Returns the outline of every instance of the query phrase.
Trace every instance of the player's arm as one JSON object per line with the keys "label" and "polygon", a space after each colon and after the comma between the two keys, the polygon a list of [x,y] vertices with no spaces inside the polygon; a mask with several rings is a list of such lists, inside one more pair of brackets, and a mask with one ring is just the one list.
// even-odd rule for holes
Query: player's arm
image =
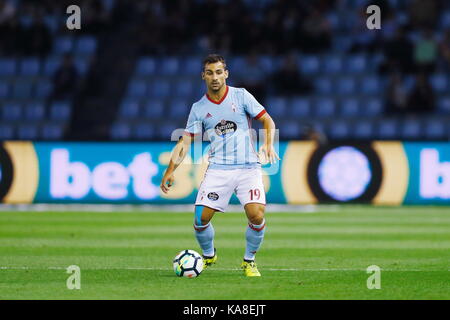
{"label": "player's arm", "polygon": [[192,137],[189,134],[185,134],[178,142],[172,151],[171,158],[168,167],[165,172],[162,179],[160,187],[163,192],[166,193],[168,192],[174,181],[174,173],[177,167],[181,164],[189,150],[192,141]]}
{"label": "player's arm", "polygon": [[258,120],[258,121],[262,122],[264,130],[264,142],[260,149],[260,155],[264,158],[264,162],[276,163],[276,159],[281,160],[275,150],[273,143],[274,143],[274,139],[276,127],[274,121],[266,111]]}

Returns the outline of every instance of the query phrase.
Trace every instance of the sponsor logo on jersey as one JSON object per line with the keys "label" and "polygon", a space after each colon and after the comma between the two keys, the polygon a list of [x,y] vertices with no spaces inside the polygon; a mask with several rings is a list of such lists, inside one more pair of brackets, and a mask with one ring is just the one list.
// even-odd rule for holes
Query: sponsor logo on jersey
{"label": "sponsor logo on jersey", "polygon": [[209,200],[215,201],[219,199],[219,195],[218,194],[214,192],[210,192],[208,195],[208,199],[211,199]]}
{"label": "sponsor logo on jersey", "polygon": [[215,127],[215,131],[217,135],[221,136],[225,136],[227,134],[232,134],[236,131],[237,127],[236,123],[231,121],[225,120],[221,120]]}

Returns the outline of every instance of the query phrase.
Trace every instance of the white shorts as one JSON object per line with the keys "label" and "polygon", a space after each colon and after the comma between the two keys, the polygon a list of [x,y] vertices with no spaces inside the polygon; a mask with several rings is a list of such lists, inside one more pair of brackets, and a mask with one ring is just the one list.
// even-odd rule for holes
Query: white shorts
{"label": "white shorts", "polygon": [[201,205],[209,207],[218,211],[224,212],[234,192],[243,206],[249,203],[255,203],[266,204],[265,193],[262,176],[262,172],[260,168],[246,169],[237,169],[229,170],[209,169],[206,171],[205,176],[199,188],[196,200],[195,205]]}

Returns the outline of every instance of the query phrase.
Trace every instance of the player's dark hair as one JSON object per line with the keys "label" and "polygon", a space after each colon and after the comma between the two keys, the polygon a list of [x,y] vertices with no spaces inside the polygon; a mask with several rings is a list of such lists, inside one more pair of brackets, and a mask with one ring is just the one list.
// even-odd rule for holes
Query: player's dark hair
{"label": "player's dark hair", "polygon": [[227,70],[227,67],[226,62],[224,57],[218,54],[210,54],[204,58],[203,63],[203,69],[204,71],[204,67],[208,64],[220,62],[223,64],[225,70]]}

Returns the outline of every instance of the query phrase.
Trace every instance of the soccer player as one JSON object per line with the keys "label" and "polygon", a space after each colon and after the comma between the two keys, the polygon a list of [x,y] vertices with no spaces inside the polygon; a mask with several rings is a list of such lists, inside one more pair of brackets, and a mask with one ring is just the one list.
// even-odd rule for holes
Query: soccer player
{"label": "soccer player", "polygon": [[[194,226],[196,238],[203,252],[205,267],[209,267],[216,262],[217,258],[216,250],[214,246],[214,230],[211,220],[216,212],[224,212],[234,191],[244,208],[249,222],[246,232],[246,246],[244,258],[241,266],[246,276],[261,276],[255,263],[255,255],[260,247],[263,240],[266,226],[264,216],[266,200],[262,177],[261,163],[274,163],[279,158],[273,146],[274,141],[275,125],[272,119],[261,104],[245,89],[227,86],[226,81],[229,75],[225,60],[221,55],[211,54],[206,57],[203,63],[202,79],[206,82],[207,92],[198,102],[193,104],[188,119],[184,136],[174,149],[170,163],[162,179],[160,187],[165,194],[169,191],[174,182],[174,172],[184,158],[196,136],[201,136],[203,127],[210,143],[209,165],[199,189],[195,204],[195,213]],[[251,118],[261,121],[265,130],[264,141],[259,153],[254,149],[251,133]]]}

